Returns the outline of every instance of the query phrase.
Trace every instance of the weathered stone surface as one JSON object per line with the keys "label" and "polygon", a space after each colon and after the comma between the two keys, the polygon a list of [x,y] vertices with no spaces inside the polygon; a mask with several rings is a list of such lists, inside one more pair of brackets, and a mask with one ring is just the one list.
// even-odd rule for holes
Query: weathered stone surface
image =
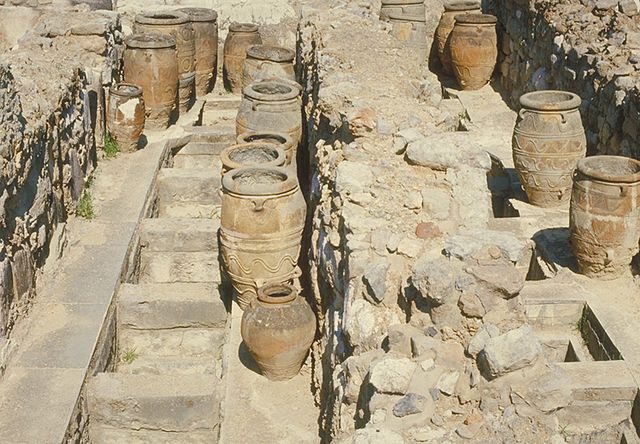
{"label": "weathered stone surface", "polygon": [[366,293],[370,301],[374,303],[379,303],[383,301],[388,288],[387,285],[387,276],[391,265],[386,259],[380,259],[370,265],[370,267],[364,273],[363,278],[366,288]]}
{"label": "weathered stone surface", "polygon": [[425,404],[429,401],[429,399],[421,395],[414,393],[409,393],[402,397],[401,400],[396,403],[393,408],[393,414],[398,417],[402,417],[419,413],[423,412],[425,408]]}
{"label": "weathered stone surface", "polygon": [[440,392],[444,394],[449,396],[454,394],[456,385],[460,377],[460,373],[456,371],[451,372],[447,372],[442,374],[438,380],[436,387]]}
{"label": "weathered stone surface", "polygon": [[414,336],[411,339],[411,347],[413,356],[417,358],[428,358],[435,359],[438,349],[443,342],[438,339],[424,335]]}
{"label": "weathered stone surface", "polygon": [[491,161],[487,152],[482,150],[472,151],[468,149],[459,149],[454,142],[449,139],[444,139],[439,135],[432,135],[408,144],[406,151],[406,155],[408,162],[412,164],[431,168],[437,170],[446,170],[450,168],[456,168],[462,165],[483,169],[488,171],[491,167]]}
{"label": "weathered stone surface", "polygon": [[353,194],[367,190],[373,184],[374,176],[372,169],[367,165],[356,162],[345,160],[338,165],[336,172],[336,191],[340,193],[346,192]]}
{"label": "weathered stone surface", "polygon": [[444,250],[446,255],[452,257],[462,260],[472,259],[477,254],[483,253],[491,247],[497,248],[501,256],[515,263],[521,259],[529,248],[526,242],[519,240],[514,234],[502,231],[482,230],[474,230],[454,236],[452,236],[446,240]]}
{"label": "weathered stone surface", "polygon": [[370,369],[369,381],[378,392],[389,394],[406,394],[412,377],[418,365],[408,358],[400,358],[389,355],[386,356],[373,362]]}
{"label": "weathered stone surface", "polygon": [[351,345],[366,350],[379,347],[386,334],[386,325],[401,323],[399,318],[395,312],[381,307],[376,307],[367,301],[362,299],[358,299],[353,302],[349,309],[350,315],[346,318],[345,332]]}
{"label": "weathered stone surface", "polygon": [[469,267],[465,270],[475,278],[477,284],[486,290],[503,298],[508,299],[517,295],[524,286],[525,276],[517,270],[512,264],[504,263],[498,263],[494,265],[486,265]]}
{"label": "weathered stone surface", "polygon": [[422,258],[417,261],[412,267],[411,284],[418,290],[422,296],[438,304],[442,304],[453,299],[457,296],[454,284],[455,272],[453,267],[449,260],[443,257],[435,259]]}
{"label": "weathered stone surface", "polygon": [[398,324],[389,326],[387,339],[389,352],[392,352],[409,357],[412,357],[412,343],[414,337],[424,337],[424,334],[417,328],[409,324]]}
{"label": "weathered stone surface", "polygon": [[484,324],[475,334],[471,339],[467,348],[467,352],[474,357],[484,348],[487,343],[491,338],[496,337],[500,335],[500,331],[495,325],[491,324]]}
{"label": "weathered stone surface", "polygon": [[571,392],[571,381],[569,376],[565,370],[556,365],[552,365],[544,369],[546,370],[532,380],[528,380],[525,384],[518,384],[512,388],[512,399],[516,406],[523,404],[536,409],[540,412],[549,413],[565,407],[572,401]]}
{"label": "weathered stone surface", "polygon": [[542,347],[529,325],[525,325],[517,329],[512,330],[502,335],[488,339],[483,349],[478,355],[478,365],[481,370],[488,379],[493,379],[513,371],[521,369],[534,363],[542,353]]}
{"label": "weathered stone surface", "polygon": [[463,314],[468,317],[478,318],[482,318],[486,312],[486,311],[481,301],[478,297],[475,292],[468,291],[462,294],[460,298],[458,303]]}
{"label": "weathered stone surface", "polygon": [[404,444],[405,442],[404,438],[399,434],[388,429],[376,427],[369,427],[357,430],[351,439],[350,438],[340,441],[340,444]]}

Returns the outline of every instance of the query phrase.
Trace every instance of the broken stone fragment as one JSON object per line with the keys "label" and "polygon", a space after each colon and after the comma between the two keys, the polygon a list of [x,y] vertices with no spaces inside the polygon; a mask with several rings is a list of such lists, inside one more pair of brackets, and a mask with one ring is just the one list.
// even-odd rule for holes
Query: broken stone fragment
{"label": "broken stone fragment", "polygon": [[408,144],[420,139],[424,137],[418,128],[407,128],[400,131],[394,135],[394,142],[393,140],[394,151],[396,154],[400,154],[404,153]]}
{"label": "broken stone fragment", "polygon": [[363,276],[363,280],[366,288],[366,294],[371,302],[376,304],[380,303],[384,300],[387,289],[387,276],[391,264],[386,259],[379,259],[368,267]]}
{"label": "broken stone fragment", "polygon": [[481,169],[487,171],[491,169],[491,160],[488,153],[483,150],[458,149],[454,144],[448,143],[444,143],[445,139],[439,133],[419,140],[409,143],[406,150],[406,157],[409,164],[427,167],[436,170],[445,171],[450,168],[456,169],[463,165]]}
{"label": "broken stone fragment", "polygon": [[527,380],[526,383],[512,387],[512,394],[511,398],[519,411],[518,404],[525,403],[529,406],[536,408],[538,412],[549,413],[565,407],[572,401],[571,384],[571,380],[566,370],[557,365],[551,365],[545,369],[545,371],[532,380]]}
{"label": "broken stone fragment", "polygon": [[500,252],[500,256],[505,258],[514,263],[519,262],[530,248],[527,242],[519,240],[514,234],[505,231],[483,230],[473,230],[468,232],[452,236],[446,239],[444,251],[445,255],[459,259],[463,261],[473,259],[475,255],[481,254],[490,253],[491,249],[496,249]]}
{"label": "broken stone fragment", "polygon": [[443,304],[448,301],[451,302],[457,299],[458,294],[455,288],[455,271],[450,261],[442,256],[435,259],[422,258],[417,261],[412,268],[411,283],[414,288],[419,291],[422,297],[431,301],[437,304]]}
{"label": "broken stone fragment", "polygon": [[517,270],[513,265],[506,263],[498,263],[494,265],[475,266],[467,268],[465,271],[475,278],[477,286],[482,289],[505,299],[509,299],[519,294],[523,287],[525,280],[525,276]]}
{"label": "broken stone fragment", "polygon": [[410,359],[404,357],[400,358],[389,355],[386,356],[373,362],[370,367],[369,378],[370,382],[377,392],[387,394],[398,394],[402,395],[406,394],[412,377],[418,365]]}
{"label": "broken stone fragment", "polygon": [[401,322],[396,312],[382,306],[376,307],[369,302],[363,299],[357,299],[349,306],[345,324],[345,332],[350,345],[363,351],[378,348],[381,342],[386,335],[386,326],[392,324],[397,324]]}
{"label": "broken stone fragment", "polygon": [[447,372],[441,375],[437,382],[436,387],[440,392],[448,396],[454,395],[456,386],[460,377],[460,373],[456,371],[452,372]]}
{"label": "broken stone fragment", "polygon": [[485,323],[476,333],[471,339],[467,348],[467,351],[471,356],[476,357],[478,353],[480,353],[487,343],[491,338],[496,337],[500,335],[500,331],[495,325],[491,324]]}
{"label": "broken stone fragment", "polygon": [[335,182],[336,190],[339,194],[344,192],[352,194],[364,192],[370,188],[373,183],[374,177],[372,169],[367,165],[361,163],[345,160],[339,164],[336,170],[336,177]]}
{"label": "broken stone fragment", "polygon": [[399,434],[390,430],[376,426],[374,427],[368,427],[356,430],[353,436],[339,441],[339,444],[404,444],[405,442],[404,438]]}
{"label": "broken stone fragment", "polygon": [[533,364],[540,356],[542,352],[542,346],[529,325],[524,325],[502,335],[488,339],[484,348],[477,356],[478,367],[486,378],[490,380],[503,375],[523,368]]}
{"label": "broken stone fragment", "polygon": [[468,317],[477,318],[481,318],[485,315],[486,311],[481,301],[478,297],[475,292],[466,292],[461,295],[458,304],[463,314]]}
{"label": "broken stone fragment", "polygon": [[395,325],[391,325],[388,330],[387,342],[388,350],[391,352],[408,357],[412,357],[412,339],[415,337],[424,337],[422,331],[409,324],[397,324]]}
{"label": "broken stone fragment", "polygon": [[414,393],[409,393],[404,396],[394,405],[393,410],[393,414],[397,417],[402,417],[419,413],[423,412],[425,408],[428,398],[418,394]]}
{"label": "broken stone fragment", "polygon": [[411,337],[411,344],[412,354],[414,357],[423,359],[426,358],[435,359],[437,355],[437,350],[443,342],[437,339],[423,335],[419,335]]}

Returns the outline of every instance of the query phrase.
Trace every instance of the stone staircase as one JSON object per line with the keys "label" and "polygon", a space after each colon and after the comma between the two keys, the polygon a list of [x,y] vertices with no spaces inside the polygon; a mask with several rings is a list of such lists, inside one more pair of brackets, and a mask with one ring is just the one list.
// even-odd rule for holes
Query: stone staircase
{"label": "stone staircase", "polygon": [[220,151],[234,141],[233,127],[227,123],[236,112],[237,102],[224,98],[218,110],[215,101],[209,106],[216,117],[209,116],[208,124],[220,120],[221,124],[214,128],[218,133],[212,140],[190,142],[180,149],[157,175],[157,217],[143,220],[139,228],[140,247],[138,282],[122,284],[117,301],[117,364],[114,372],[98,374],[89,380],[87,401],[90,417],[90,438],[92,443],[209,443],[218,441],[221,413],[223,348],[228,337],[229,315],[220,291],[221,280],[217,237],[220,209]]}

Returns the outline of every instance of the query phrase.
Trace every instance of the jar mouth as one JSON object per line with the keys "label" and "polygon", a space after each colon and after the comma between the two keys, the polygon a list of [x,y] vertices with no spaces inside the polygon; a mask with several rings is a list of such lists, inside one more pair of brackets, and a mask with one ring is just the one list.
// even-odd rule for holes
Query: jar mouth
{"label": "jar mouth", "polygon": [[397,5],[402,6],[424,6],[424,1],[416,0],[410,1],[410,2],[406,0],[382,0],[381,4],[384,6],[390,5],[395,6]]}
{"label": "jar mouth", "polygon": [[462,25],[494,25],[497,23],[497,19],[495,16],[488,14],[462,14],[455,17],[455,23]]}
{"label": "jar mouth", "polygon": [[267,101],[282,101],[296,98],[299,94],[299,90],[288,83],[277,80],[262,80],[249,84],[243,91],[244,95],[258,100]]}
{"label": "jar mouth", "polygon": [[251,23],[233,23],[229,25],[229,31],[234,32],[238,32],[253,33],[258,32],[258,25]]}
{"label": "jar mouth", "polygon": [[247,132],[239,135],[237,139],[238,143],[249,143],[256,142],[269,143],[281,145],[286,149],[293,146],[293,141],[291,137],[286,133],[268,132]]}
{"label": "jar mouth", "polygon": [[297,179],[287,168],[280,167],[252,166],[233,169],[226,173],[222,179],[222,185],[224,190],[231,193],[250,196],[261,196],[285,193],[293,190],[298,186]]}
{"label": "jar mouth", "polygon": [[629,183],[640,182],[640,161],[622,156],[599,155],[585,158],[580,160],[577,167],[580,173],[592,178],[604,181],[618,183]]}
{"label": "jar mouth", "polygon": [[282,47],[267,45],[252,45],[247,48],[246,52],[247,56],[254,59],[265,60],[276,62],[293,62],[295,54],[292,50]]}
{"label": "jar mouth", "polygon": [[130,83],[124,83],[124,82],[116,85],[111,88],[111,93],[117,95],[125,97],[136,97],[142,95],[142,89],[138,86],[134,84]]}
{"label": "jar mouth", "polygon": [[175,48],[176,44],[176,40],[174,37],[162,34],[155,33],[141,34],[140,33],[129,36],[125,40],[126,47],[146,49],[154,49]]}
{"label": "jar mouth", "polygon": [[258,288],[257,297],[259,301],[269,304],[285,304],[293,301],[298,297],[297,290],[293,285],[282,283],[280,284],[268,284]]}
{"label": "jar mouth", "polygon": [[215,10],[207,8],[188,7],[186,8],[180,8],[178,11],[185,13],[188,17],[190,21],[195,22],[216,22],[218,18],[218,14]]}
{"label": "jar mouth", "polygon": [[570,92],[557,90],[544,90],[540,91],[536,91],[524,94],[520,98],[521,107],[543,111],[564,111],[578,108],[581,104],[581,98],[576,94]]}
{"label": "jar mouth", "polygon": [[417,15],[411,15],[406,13],[398,12],[389,12],[387,15],[390,20],[401,22],[421,22],[419,23],[426,22],[426,16],[423,14]]}
{"label": "jar mouth", "polygon": [[474,10],[478,10],[482,7],[478,1],[470,0],[452,0],[454,1],[445,2],[444,7],[446,11],[463,11]]}
{"label": "jar mouth", "polygon": [[274,144],[263,142],[256,142],[252,143],[238,144],[224,149],[221,154],[222,162],[234,169],[250,166],[278,166],[283,165],[286,158],[283,149],[279,146]]}
{"label": "jar mouth", "polygon": [[188,23],[189,19],[187,15],[178,11],[155,11],[153,12],[146,12],[136,15],[135,20],[138,23],[156,25],[172,25]]}

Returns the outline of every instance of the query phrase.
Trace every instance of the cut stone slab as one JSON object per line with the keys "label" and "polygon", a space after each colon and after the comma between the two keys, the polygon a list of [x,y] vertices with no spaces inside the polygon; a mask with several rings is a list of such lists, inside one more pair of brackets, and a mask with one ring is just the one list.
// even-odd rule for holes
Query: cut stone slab
{"label": "cut stone slab", "polygon": [[226,142],[201,142],[193,141],[188,143],[177,152],[174,157],[174,162],[177,157],[188,155],[194,156],[195,155],[200,155],[219,156],[222,151],[230,145]]}
{"label": "cut stone slab", "polygon": [[124,329],[119,332],[119,347],[121,355],[130,351],[136,355],[135,359],[144,359],[154,357],[189,357],[206,356],[214,360],[219,357],[224,343],[224,329],[185,328],[183,329],[151,330],[142,330]]}
{"label": "cut stone slab", "polygon": [[140,283],[171,283],[182,282],[187,283],[220,282],[220,266],[218,262],[218,252],[153,252],[143,251],[140,258]]}
{"label": "cut stone slab", "polygon": [[178,201],[200,202],[207,203],[220,203],[220,195],[221,177],[219,171],[202,170],[194,169],[164,168],[159,171],[157,179],[157,187],[159,204]]}
{"label": "cut stone slab", "polygon": [[472,258],[475,253],[493,246],[497,248],[504,257],[515,263],[519,261],[525,256],[525,252],[530,249],[529,245],[511,233],[491,230],[472,230],[468,232],[452,236],[445,241],[445,246],[444,251],[447,256],[454,257],[461,260],[466,260]]}
{"label": "cut stone slab", "polygon": [[218,251],[218,234],[219,224],[218,220],[186,218],[149,218],[142,220],[140,228],[140,243],[148,251],[190,252],[205,251]]}
{"label": "cut stone slab", "polygon": [[101,425],[92,426],[91,424],[89,433],[94,444],[174,444],[179,443],[202,444],[210,444],[218,441],[218,431],[212,431],[171,432],[151,430],[131,430],[115,428]]}
{"label": "cut stone slab", "polygon": [[121,287],[117,307],[119,328],[152,329],[166,329],[190,327],[224,327],[227,321],[228,315],[217,284],[205,283],[171,283],[169,284],[125,284]]}
{"label": "cut stone slab", "polygon": [[198,154],[199,155],[178,154],[173,159],[173,168],[188,169],[197,170],[220,171],[222,166],[219,154],[212,155]]}
{"label": "cut stone slab", "polygon": [[94,424],[134,430],[145,429],[180,432],[199,430],[215,430],[220,420],[218,385],[219,381],[215,377],[208,375],[187,375],[171,376],[133,375],[114,373],[100,373],[89,380],[87,392],[87,403]]}
{"label": "cut stone slab", "polygon": [[200,357],[187,357],[183,356],[171,357],[159,357],[157,356],[136,358],[133,362],[129,363],[119,362],[117,368],[117,373],[130,374],[169,375],[188,374],[198,374],[202,375],[207,374],[220,376],[221,368],[221,362],[212,355],[208,355]]}
{"label": "cut stone slab", "polygon": [[178,218],[211,219],[219,218],[221,207],[219,203],[193,202],[181,202],[165,202],[159,203],[158,210],[158,214],[160,218]]}
{"label": "cut stone slab", "polygon": [[478,355],[478,364],[487,379],[492,379],[528,366],[534,363],[537,358],[542,354],[542,347],[529,325],[525,325],[499,336],[488,339],[484,348]]}
{"label": "cut stone slab", "polygon": [[410,359],[406,358],[399,358],[388,355],[371,363],[369,378],[370,382],[379,393],[396,394],[406,394],[412,377],[418,365]]}
{"label": "cut stone slab", "polygon": [[487,171],[491,170],[491,160],[489,154],[479,147],[474,149],[469,146],[472,142],[466,133],[461,135],[454,132],[447,133],[447,137],[443,138],[441,134],[434,134],[412,142],[408,144],[406,151],[406,158],[409,163],[415,165],[428,167],[437,170],[446,170],[450,168],[458,168],[463,165],[481,169]]}

